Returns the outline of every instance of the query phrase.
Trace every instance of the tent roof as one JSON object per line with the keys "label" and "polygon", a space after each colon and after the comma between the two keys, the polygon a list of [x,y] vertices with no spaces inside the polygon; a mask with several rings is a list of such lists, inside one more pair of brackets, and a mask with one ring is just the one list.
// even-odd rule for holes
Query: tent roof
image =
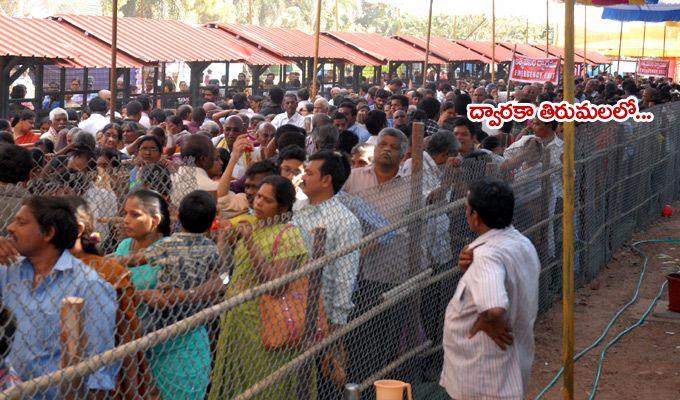
{"label": "tent roof", "polygon": [[[308,34],[299,30],[275,27],[262,27],[253,25],[235,24],[214,24],[219,28],[234,35],[237,39],[241,39],[268,50],[281,57],[290,58],[314,58],[314,36]],[[321,36],[319,46],[319,57],[323,59],[332,59],[341,60],[354,65],[382,65],[381,61],[371,55],[341,44],[329,38]]]}
{"label": "tent roof", "polygon": [[[193,27],[180,21],[170,20],[159,20],[127,17],[118,19],[118,48],[129,55],[147,62],[220,62],[224,61],[245,62],[250,55],[245,47],[229,41],[222,41],[216,36],[211,34],[206,30]],[[59,15],[54,18],[61,22],[69,24],[111,45],[111,26],[112,18],[107,16]]]}
{"label": "tent roof", "polygon": [[[370,55],[385,62],[391,61],[400,62],[425,62],[425,51],[397,39],[384,37],[376,33],[331,32],[323,32],[323,34],[338,42],[346,45]],[[429,64],[447,64],[447,61],[432,54],[429,58]]]}
{"label": "tent roof", "polygon": [[[455,42],[467,48],[485,56],[490,60],[492,59],[492,43],[490,42],[475,41],[465,40],[456,40]],[[512,51],[496,43],[495,48],[495,58],[496,62],[508,62],[512,61]]]}
{"label": "tent roof", "polygon": [[[484,63],[490,62],[490,59],[443,37],[433,37],[430,38],[430,51],[437,56],[450,62],[465,61],[476,61]],[[427,41],[426,37],[423,37],[411,35],[400,35],[393,37],[416,46],[422,50],[425,50],[427,45]]]}

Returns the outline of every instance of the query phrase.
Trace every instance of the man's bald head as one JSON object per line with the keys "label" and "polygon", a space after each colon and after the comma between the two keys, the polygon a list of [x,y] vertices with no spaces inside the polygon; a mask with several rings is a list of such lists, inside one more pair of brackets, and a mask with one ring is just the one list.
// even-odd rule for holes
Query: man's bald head
{"label": "man's bald head", "polygon": [[472,99],[473,103],[478,104],[480,104],[485,100],[486,96],[486,91],[484,87],[480,86],[475,89],[473,93]]}
{"label": "man's bald head", "polygon": [[212,111],[217,109],[218,108],[215,103],[211,102],[205,102],[202,106],[203,109],[206,113],[207,114]]}
{"label": "man's bald head", "polygon": [[208,170],[211,168],[214,162],[214,157],[215,151],[211,139],[204,135],[197,134],[188,136],[182,145],[181,152],[181,157],[186,160],[193,160],[196,166]]}
{"label": "man's bald head", "polygon": [[106,101],[108,108],[110,108],[111,98],[111,94],[110,90],[103,89],[98,92],[98,97]]}
{"label": "man's bald head", "polygon": [[237,115],[232,115],[225,120],[223,127],[224,133],[228,148],[231,150],[233,147],[233,145],[238,137],[245,133],[246,127],[242,118]]}
{"label": "man's bald head", "polygon": [[314,108],[313,110],[314,114],[328,114],[329,110],[329,106],[328,101],[324,98],[319,98],[315,100],[314,104]]}

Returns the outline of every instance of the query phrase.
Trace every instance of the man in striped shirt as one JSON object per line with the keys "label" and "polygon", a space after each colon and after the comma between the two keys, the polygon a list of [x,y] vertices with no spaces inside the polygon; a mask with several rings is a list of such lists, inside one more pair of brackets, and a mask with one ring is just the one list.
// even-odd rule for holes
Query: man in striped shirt
{"label": "man in striped shirt", "polygon": [[530,373],[534,354],[534,342],[533,329],[538,307],[538,280],[540,269],[540,262],[533,244],[511,225],[514,206],[514,196],[511,189],[506,183],[496,180],[485,179],[471,184],[466,203],[466,218],[471,229],[480,236],[461,252],[459,263],[464,273],[446,310],[443,338],[444,361],[440,383],[453,399],[523,399]]}

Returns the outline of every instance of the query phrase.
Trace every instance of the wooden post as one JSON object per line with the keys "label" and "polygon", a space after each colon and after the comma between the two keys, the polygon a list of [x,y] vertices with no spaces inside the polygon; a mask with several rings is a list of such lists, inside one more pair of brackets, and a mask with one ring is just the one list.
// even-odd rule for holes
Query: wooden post
{"label": "wooden post", "polygon": [[[82,79],[81,90],[83,90],[82,101],[82,106],[87,108],[88,104],[87,99],[89,94],[87,82],[88,82],[88,75],[89,75],[87,66],[83,69],[83,74]],[[115,99],[112,97],[111,102]],[[112,108],[113,110],[113,105]]]}
{"label": "wooden post", "polygon": [[[324,300],[322,298],[321,281],[322,269],[317,269],[309,275],[309,283],[307,293],[307,306],[305,310],[304,341],[303,348],[306,349],[314,344],[317,330],[317,320],[319,313],[319,302]],[[297,399],[308,399],[313,398],[311,380],[311,376],[312,366],[316,361],[312,359],[304,363],[302,367],[298,370],[298,376]],[[325,255],[326,237],[326,228],[318,227],[312,230],[313,245],[312,252],[313,259],[319,259]]]}
{"label": "wooden post", "polygon": [[[63,368],[77,364],[83,360],[84,351],[87,345],[87,340],[85,328],[84,309],[84,299],[77,297],[67,297],[62,300],[62,307],[60,311],[61,331],[60,336],[61,352],[60,367]],[[86,397],[86,381],[84,377],[71,380],[62,381],[60,385],[60,398],[65,399],[82,399]]]}
{"label": "wooden post", "polygon": [[[38,100],[37,103],[38,108],[42,109],[42,103],[44,96],[44,73],[42,65],[38,65],[35,70],[36,74],[35,89],[35,100]],[[60,84],[60,97],[62,108],[65,108],[63,96],[63,91],[64,87]]]}
{"label": "wooden post", "polygon": [[[574,135],[575,128],[573,120],[563,124],[563,138],[564,142],[563,159],[563,237],[562,245],[563,257],[563,344],[562,358],[564,373],[562,393],[565,400],[573,400],[574,396],[574,263]],[[574,81],[573,77],[574,63],[574,0],[565,0],[565,73],[563,73],[564,99],[570,103],[574,103]]]}
{"label": "wooden post", "polygon": [[430,0],[429,10],[428,23],[427,34],[426,51],[424,64],[422,74],[423,75],[422,80],[422,87],[425,87],[425,83],[428,75],[428,70],[427,72],[429,61],[430,48],[431,34],[432,14],[433,4],[433,0]]}
{"label": "wooden post", "polygon": [[622,43],[623,21],[621,21],[620,25],[619,44],[618,48],[617,65],[617,74],[621,74],[620,73],[621,51]]}
{"label": "wooden post", "polygon": [[335,27],[336,31],[339,31],[339,0],[335,0]]}
{"label": "wooden post", "polygon": [[[117,75],[116,71],[117,65],[117,24],[118,0],[112,0],[112,31],[111,54],[110,82],[111,102],[110,122],[115,122],[115,117],[117,94]],[[85,80],[82,84],[85,86],[85,93],[87,90],[87,83]],[[86,94],[82,95],[86,99]]]}
{"label": "wooden post", "polygon": [[[410,177],[410,188],[409,211],[413,212],[421,209],[425,204],[423,192],[423,178],[424,172],[423,160],[425,125],[421,122],[414,122],[412,126],[411,147],[411,153],[412,169]],[[407,263],[410,267],[407,278],[414,277],[424,269],[424,257],[422,244],[424,239],[424,228],[426,221],[418,219],[409,224],[407,228],[409,239],[407,243],[408,247]],[[417,342],[421,296],[419,291],[412,296],[406,299],[402,307],[403,312],[406,317],[404,323],[408,335],[405,339],[407,348],[415,347]]]}
{"label": "wooden post", "polygon": [[11,83],[9,79],[10,71],[12,69],[6,69],[5,57],[0,57],[0,118],[7,118],[9,111],[9,94],[10,92],[9,87]]}
{"label": "wooden post", "polygon": [[495,66],[496,62],[495,53],[496,40],[495,25],[495,0],[492,0],[492,53],[491,74],[491,82],[495,84]]}
{"label": "wooden post", "polygon": [[248,23],[251,25],[253,25],[253,0],[248,0]]}
{"label": "wooden post", "polygon": [[526,19],[525,36],[525,44],[528,44],[528,39],[529,25],[528,18]]}
{"label": "wooden post", "polygon": [[[60,69],[60,86],[62,87],[62,99],[64,106],[65,104],[65,100],[63,97],[65,95],[64,91],[66,84],[66,77],[65,68],[63,67],[61,68]],[[87,100],[84,95],[83,98],[83,106],[84,108],[87,104]],[[86,86],[81,86],[81,89],[86,89]],[[85,81],[84,85],[88,84]]]}
{"label": "wooden post", "polygon": [[[411,149],[411,158],[412,162],[410,202],[413,211],[421,208],[423,202],[422,189],[423,181],[422,177],[423,167],[423,147],[425,128],[424,123],[420,122],[414,122],[412,126]],[[411,266],[410,277],[420,271],[419,265],[422,259],[421,255],[422,251],[420,238],[422,235],[421,223],[419,222],[411,225],[409,229],[411,238],[411,245],[409,253],[409,265]]]}
{"label": "wooden post", "polygon": [[152,93],[151,110],[154,108],[158,100],[158,91],[159,87],[158,83],[159,79],[159,70],[158,66],[155,66],[153,70],[153,76],[154,84]]}
{"label": "wooden post", "polygon": [[315,99],[318,91],[318,86],[317,69],[319,58],[319,40],[320,30],[321,8],[321,0],[317,0],[316,18],[315,25],[314,55],[313,62],[313,69],[312,86],[310,92],[310,99]]}
{"label": "wooden post", "polygon": [[584,80],[588,78],[587,68],[588,64],[587,63],[587,6],[584,5],[584,35],[583,42],[584,40],[583,59],[583,70]]}
{"label": "wooden post", "polygon": [[[121,107],[125,109],[125,105],[130,101],[130,86],[131,68],[123,68],[123,94],[122,98]],[[112,103],[114,100],[112,97]],[[122,108],[121,112],[122,114]],[[113,114],[113,109],[112,112]]]}
{"label": "wooden post", "polygon": [[[516,52],[516,43],[513,48],[513,52],[511,62],[509,67],[508,74],[506,92],[506,102],[510,101],[509,96],[510,88],[509,90],[510,85],[512,68],[514,63],[514,59]],[[507,145],[507,141],[508,139],[507,134],[503,137],[505,137],[504,142],[505,140],[504,145]]]}
{"label": "wooden post", "polygon": [[202,77],[202,73],[207,67],[211,63],[204,62],[191,62],[187,63],[190,68],[190,83],[189,87],[190,93],[190,104],[195,105],[200,103],[200,98]]}
{"label": "wooden post", "polygon": [[549,46],[550,48],[549,39],[549,1],[551,0],[546,0],[546,58],[550,57],[549,56]]}

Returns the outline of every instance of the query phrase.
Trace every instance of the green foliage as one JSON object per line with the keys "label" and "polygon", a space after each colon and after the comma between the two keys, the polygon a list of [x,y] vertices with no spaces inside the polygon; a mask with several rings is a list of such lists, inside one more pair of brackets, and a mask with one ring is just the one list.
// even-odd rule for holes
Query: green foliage
{"label": "green foliage", "polygon": [[[121,15],[142,17],[179,19],[191,23],[224,22],[235,23],[249,23],[249,9],[252,5],[252,24],[263,26],[275,26],[298,29],[308,32],[313,32],[316,12],[316,0],[119,0]],[[383,35],[410,34],[424,36],[427,31],[427,19],[407,13],[400,13],[397,8],[389,4],[369,2],[365,0],[338,0],[338,29],[343,31],[366,32],[375,32]],[[434,15],[432,22],[432,35],[456,39],[491,40],[491,24],[490,17],[483,15],[466,15],[462,16]],[[525,20],[517,18],[497,18],[496,23],[496,40],[522,43],[526,39],[533,43],[545,43],[546,31],[544,25],[527,24]],[[321,30],[336,30],[336,21],[335,0],[324,0],[322,4],[321,17]],[[102,0],[104,9],[110,14],[111,0]],[[0,0],[0,7],[4,3],[9,3],[16,0]],[[555,31],[551,28],[548,33],[552,39]]]}

